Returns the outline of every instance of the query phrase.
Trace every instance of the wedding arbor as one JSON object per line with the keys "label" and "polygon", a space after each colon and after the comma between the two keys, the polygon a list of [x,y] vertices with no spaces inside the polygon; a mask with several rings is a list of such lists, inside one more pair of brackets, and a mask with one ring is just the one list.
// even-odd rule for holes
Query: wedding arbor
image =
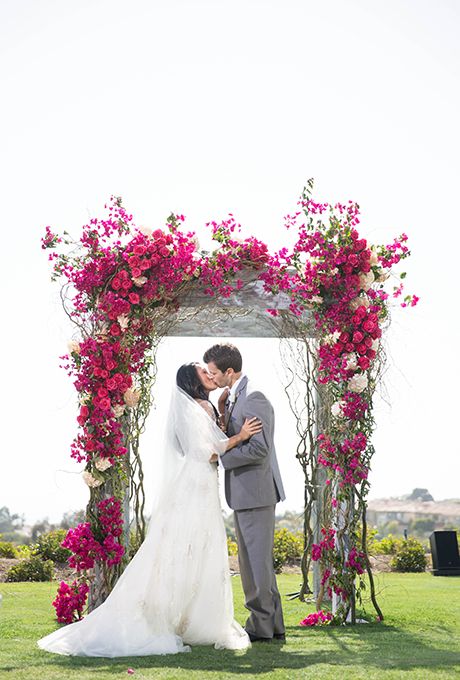
{"label": "wedding arbor", "polygon": [[[79,331],[62,364],[73,379],[79,396],[78,433],[71,446],[71,456],[84,467],[83,477],[90,491],[86,522],[69,531],[63,544],[73,552],[69,562],[78,575],[72,584],[62,584],[54,602],[59,620],[68,622],[81,616],[89,590],[91,608],[105,599],[128,560],[145,535],[143,476],[139,442],[154,395],[157,344],[167,335],[195,335],[204,327],[206,335],[250,337],[279,337],[287,377],[285,389],[297,421],[299,441],[296,454],[305,477],[303,583],[298,596],[302,599],[309,593],[308,571],[311,561],[318,565],[315,594],[318,611],[326,594],[334,600],[333,613],[321,613],[313,622],[354,621],[355,599],[360,600],[366,571],[370,580],[372,601],[379,617],[383,617],[375,599],[371,570],[366,551],[366,498],[369,486],[367,479],[373,449],[370,439],[373,427],[372,397],[385,358],[380,339],[389,316],[386,282],[394,265],[409,255],[405,234],[388,245],[371,246],[358,234],[359,212],[356,203],[330,205],[313,201],[311,180],[299,200],[297,212],[285,217],[285,226],[297,235],[294,246],[271,254],[265,244],[253,237],[235,238],[238,226],[233,218],[207,224],[218,247],[212,252],[200,251],[193,233],[184,231],[182,215],[171,215],[164,230],[148,231],[137,229],[118,198],[111,199],[105,219],[92,219],[84,228],[78,243],[65,232],[61,238],[48,227],[41,246],[52,249],[53,279],[63,278],[62,298],[65,309]],[[401,298],[403,271],[391,296]],[[418,298],[408,295],[401,306],[415,305]],[[70,252],[55,252],[64,245]]]}

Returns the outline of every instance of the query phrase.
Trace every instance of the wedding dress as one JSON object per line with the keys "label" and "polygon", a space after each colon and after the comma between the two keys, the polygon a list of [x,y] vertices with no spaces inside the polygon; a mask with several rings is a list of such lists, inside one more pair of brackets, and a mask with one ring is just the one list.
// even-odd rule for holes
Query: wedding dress
{"label": "wedding dress", "polygon": [[214,645],[216,649],[243,649],[251,645],[246,632],[233,618],[233,600],[228,561],[226,536],[219,499],[216,465],[209,462],[210,454],[224,452],[227,439],[203,408],[179,388],[175,388],[170,410],[164,447],[160,455],[163,460],[161,490],[157,495],[146,539],[120,578],[106,601],[80,621],[63,627],[37,641],[42,649],[59,654],[98,657],[113,657],[179,653],[190,651],[190,645]]}

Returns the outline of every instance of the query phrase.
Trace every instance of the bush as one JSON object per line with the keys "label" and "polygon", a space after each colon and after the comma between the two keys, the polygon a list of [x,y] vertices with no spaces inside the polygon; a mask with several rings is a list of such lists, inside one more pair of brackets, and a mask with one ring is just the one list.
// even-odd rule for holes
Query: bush
{"label": "bush", "polygon": [[395,555],[401,548],[404,542],[404,539],[395,537],[390,533],[386,538],[384,538],[379,541],[378,540],[374,541],[370,547],[370,554],[377,555]]}
{"label": "bush", "polygon": [[424,572],[427,565],[427,561],[423,545],[417,540],[413,538],[409,538],[409,539],[402,541],[402,545],[394,557],[391,561],[390,565],[395,571],[406,572]]}
{"label": "bush", "polygon": [[17,564],[10,567],[6,574],[6,582],[12,582],[37,581],[52,581],[54,574],[54,566],[51,560],[43,560],[37,556],[30,557],[32,558],[22,560]]}
{"label": "bush", "polygon": [[0,541],[0,557],[7,558],[13,558],[17,557],[17,553],[14,545],[10,542],[8,542]]}
{"label": "bush", "polygon": [[66,529],[57,529],[41,535],[40,535],[37,540],[32,552],[33,555],[38,556],[44,560],[50,560],[55,563],[65,563],[72,553],[68,550],[60,546],[67,533]]}
{"label": "bush", "polygon": [[32,556],[33,552],[31,546],[22,544],[16,546],[16,556],[19,558],[29,558]]}
{"label": "bush", "polygon": [[303,552],[303,537],[301,532],[294,534],[290,532],[287,528],[283,528],[275,531],[274,540],[273,557],[275,570],[278,574],[284,565],[290,563],[295,563],[300,559]]}
{"label": "bush", "polygon": [[227,537],[227,546],[228,554],[229,556],[233,556],[238,554],[238,547],[236,542],[234,541],[229,537]]}

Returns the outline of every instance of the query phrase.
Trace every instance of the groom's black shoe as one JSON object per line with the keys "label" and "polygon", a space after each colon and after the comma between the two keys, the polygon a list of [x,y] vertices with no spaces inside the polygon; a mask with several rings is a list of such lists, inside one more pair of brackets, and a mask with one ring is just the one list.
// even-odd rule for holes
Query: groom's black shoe
{"label": "groom's black shoe", "polygon": [[275,641],[279,641],[283,642],[286,641],[286,637],[285,633],[276,633],[278,634],[274,634],[273,638]]}
{"label": "groom's black shoe", "polygon": [[262,637],[257,636],[247,631],[246,631],[248,635],[251,642],[263,642],[270,643],[272,642],[272,638]]}

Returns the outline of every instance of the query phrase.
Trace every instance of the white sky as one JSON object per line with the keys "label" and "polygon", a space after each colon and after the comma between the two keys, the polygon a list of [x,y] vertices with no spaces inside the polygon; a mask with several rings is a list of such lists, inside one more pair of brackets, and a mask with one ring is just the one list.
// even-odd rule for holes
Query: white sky
{"label": "white sky", "polygon": [[[458,391],[460,331],[458,316],[459,188],[459,136],[460,4],[452,0],[318,1],[129,0],[5,0],[0,3],[1,94],[0,135],[3,238],[2,259],[2,427],[0,503],[32,520],[46,516],[53,520],[86,504],[87,491],[68,452],[75,431],[76,394],[58,362],[71,334],[39,242],[46,225],[76,234],[89,215],[101,214],[103,204],[113,192],[121,196],[139,224],[160,227],[171,210],[187,214],[187,225],[201,233],[204,222],[234,213],[249,233],[264,239],[274,248],[283,243],[282,216],[293,209],[304,182],[313,175],[320,200],[358,200],[363,211],[362,233],[373,242],[387,241],[406,230],[414,257],[408,262],[408,290],[422,296],[419,308],[395,312],[387,340],[389,359],[385,383],[387,403],[376,400],[377,425],[371,497],[402,494],[417,486],[428,487],[436,499],[459,496]],[[302,476],[292,453],[296,444],[278,376],[277,341],[240,341],[247,371],[266,391],[277,409],[277,447],[288,496],[284,509],[299,509],[302,504]],[[160,352],[159,404],[181,362],[200,358],[209,341],[166,340]],[[153,414],[143,444],[148,479],[152,479],[161,414]]]}

